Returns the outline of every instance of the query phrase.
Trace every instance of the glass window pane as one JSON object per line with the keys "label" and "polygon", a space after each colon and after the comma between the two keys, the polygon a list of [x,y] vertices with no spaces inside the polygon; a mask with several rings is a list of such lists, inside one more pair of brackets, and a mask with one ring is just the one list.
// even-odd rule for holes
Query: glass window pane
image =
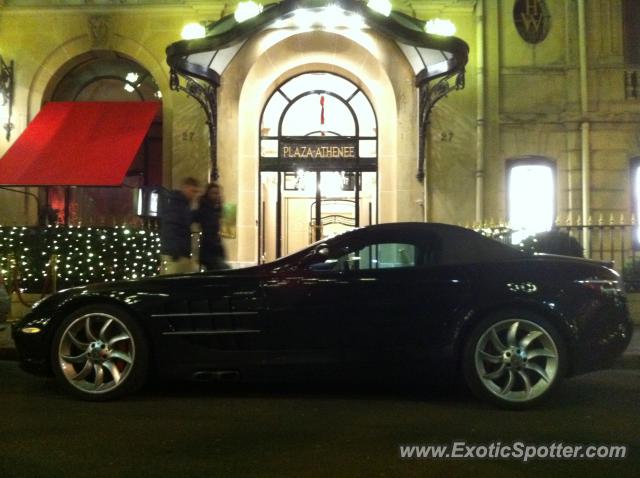
{"label": "glass window pane", "polygon": [[261,136],[278,136],[278,123],[284,109],[288,103],[287,101],[279,92],[275,92],[270,99],[264,110],[262,120],[260,132]]}
{"label": "glass window pane", "polygon": [[555,212],[555,207],[554,203],[555,191],[553,170],[551,166],[538,164],[523,164],[512,167],[510,171],[508,189],[509,193],[508,202],[510,226],[514,229],[513,242],[518,243],[528,237],[537,233],[550,230],[553,224]]}
{"label": "glass window pane", "polygon": [[315,270],[354,271],[360,270],[387,269],[409,267],[415,267],[419,265],[419,250],[414,244],[400,243],[379,243],[366,246],[358,250],[346,253],[336,257],[332,257],[321,263],[311,265],[310,269]]}
{"label": "glass window pane", "polygon": [[307,73],[293,78],[281,87],[285,95],[292,100],[299,95],[308,91],[316,90],[320,88],[324,90],[334,92],[346,100],[356,91],[357,87],[349,81],[339,76],[328,73]]}
{"label": "glass window pane", "polygon": [[358,119],[360,129],[359,134],[361,136],[376,136],[377,132],[376,118],[371,104],[363,92],[360,91],[350,102],[351,107],[353,108]]}
{"label": "glass window pane", "polygon": [[359,140],[359,151],[360,157],[365,158],[373,158],[377,157],[377,140]]}
{"label": "glass window pane", "polygon": [[351,270],[357,269],[361,270],[372,269],[384,269],[416,266],[416,246],[411,244],[387,243],[375,244],[363,248],[359,251],[350,253],[347,258]]}
{"label": "glass window pane", "polygon": [[262,139],[261,142],[261,157],[271,157],[275,158],[278,157],[278,140],[266,140]]}
{"label": "glass window pane", "polygon": [[140,97],[136,92],[135,88],[131,87],[125,89],[126,83],[119,79],[102,79],[89,84],[78,93],[74,101],[104,101],[108,98],[109,101],[139,101]]}
{"label": "glass window pane", "polygon": [[[287,112],[283,121],[282,135],[289,136],[303,136],[318,131],[329,131],[344,136],[355,136],[355,124],[353,116],[345,104],[333,96],[317,94],[311,94],[296,101]],[[324,97],[324,109],[321,103]],[[324,124],[321,123],[324,118]]]}

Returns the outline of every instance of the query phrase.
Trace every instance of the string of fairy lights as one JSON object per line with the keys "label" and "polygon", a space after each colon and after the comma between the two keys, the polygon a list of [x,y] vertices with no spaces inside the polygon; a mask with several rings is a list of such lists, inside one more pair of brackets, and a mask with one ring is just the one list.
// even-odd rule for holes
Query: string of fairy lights
{"label": "string of fairy lights", "polygon": [[[134,279],[157,275],[160,265],[160,238],[156,231],[132,228],[127,226],[107,227],[88,227],[55,225],[44,227],[0,226],[0,274],[7,284],[12,283],[17,276],[20,289],[24,292],[40,293],[50,280],[51,269],[55,268],[57,279],[57,288],[61,289],[89,283]],[[56,264],[51,263],[53,257]]]}

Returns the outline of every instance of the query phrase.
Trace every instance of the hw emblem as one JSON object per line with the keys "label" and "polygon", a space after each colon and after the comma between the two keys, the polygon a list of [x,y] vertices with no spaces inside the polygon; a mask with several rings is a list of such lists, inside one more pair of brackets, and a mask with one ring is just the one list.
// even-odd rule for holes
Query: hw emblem
{"label": "hw emblem", "polygon": [[514,6],[513,15],[515,25],[520,35],[526,42],[534,44],[540,43],[545,39],[549,32],[551,24],[551,16],[544,0],[516,0]]}

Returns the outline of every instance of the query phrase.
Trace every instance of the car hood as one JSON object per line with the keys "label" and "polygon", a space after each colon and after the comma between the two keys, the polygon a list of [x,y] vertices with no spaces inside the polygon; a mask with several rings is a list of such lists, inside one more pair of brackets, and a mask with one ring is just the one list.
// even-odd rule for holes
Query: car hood
{"label": "car hood", "polygon": [[62,290],[36,303],[33,309],[53,309],[82,297],[99,297],[108,298],[127,303],[131,305],[140,301],[157,300],[165,299],[170,295],[170,291],[185,287],[186,282],[188,287],[203,281],[209,283],[217,280],[224,281],[234,277],[256,277],[269,272],[271,268],[266,265],[237,269],[232,269],[197,273],[155,276],[140,279],[111,282],[89,284]]}

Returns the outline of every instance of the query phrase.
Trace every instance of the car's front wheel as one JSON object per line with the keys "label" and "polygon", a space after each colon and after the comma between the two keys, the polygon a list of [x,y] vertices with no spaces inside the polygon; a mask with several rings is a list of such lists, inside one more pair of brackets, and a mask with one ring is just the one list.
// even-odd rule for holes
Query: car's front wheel
{"label": "car's front wheel", "polygon": [[557,388],[565,373],[567,355],[564,341],[555,327],[544,318],[530,312],[513,310],[497,313],[481,321],[476,325],[466,341],[463,356],[463,369],[466,383],[476,396],[504,408],[517,409],[527,408],[547,398]]}
{"label": "car's front wheel", "polygon": [[143,385],[147,375],[149,360],[149,348],[139,324],[125,310],[106,304],[97,304],[80,308],[62,321],[55,334],[52,345],[51,358],[54,375],[65,390],[82,399],[96,401],[111,400],[136,391]]}

